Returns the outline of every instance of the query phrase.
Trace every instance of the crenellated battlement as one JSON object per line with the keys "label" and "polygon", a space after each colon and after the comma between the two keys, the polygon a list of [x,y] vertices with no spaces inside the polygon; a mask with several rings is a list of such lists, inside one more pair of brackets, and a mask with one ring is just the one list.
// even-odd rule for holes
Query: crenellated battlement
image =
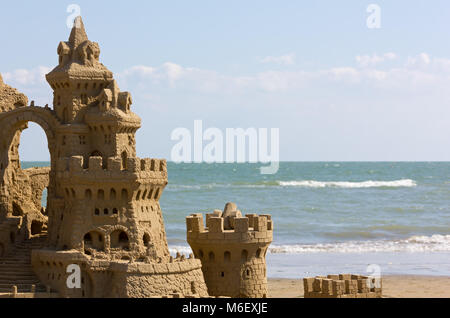
{"label": "crenellated battlement", "polygon": [[382,298],[382,282],[381,277],[377,278],[362,275],[340,274],[338,275],[334,275],[311,277],[303,279],[304,285],[304,297],[307,298]]}
{"label": "crenellated battlement", "polygon": [[228,212],[226,209],[223,213],[217,210],[210,214],[206,214],[206,225],[204,225],[204,220],[203,215],[199,213],[190,215],[186,218],[187,234],[188,241],[196,241],[198,244],[200,241],[223,240],[220,244],[239,243],[261,243],[265,242],[270,243],[273,238],[273,223],[270,215],[247,214],[244,218],[238,210]]}
{"label": "crenellated battlement", "polygon": [[153,159],[128,158],[125,165],[121,158],[110,157],[105,160],[101,157],[90,157],[86,165],[83,156],[73,156],[69,158],[58,158],[56,169],[58,174],[63,177],[81,176],[90,177],[101,178],[102,174],[104,177],[113,178],[117,177],[124,178],[134,178],[138,177],[143,178],[150,178],[167,179],[167,160]]}

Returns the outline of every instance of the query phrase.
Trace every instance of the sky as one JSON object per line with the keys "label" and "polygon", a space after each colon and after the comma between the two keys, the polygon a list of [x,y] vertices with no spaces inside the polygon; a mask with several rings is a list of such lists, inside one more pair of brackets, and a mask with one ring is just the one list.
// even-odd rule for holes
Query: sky
{"label": "sky", "polygon": [[[113,72],[121,90],[131,92],[133,97],[132,109],[142,118],[142,127],[136,135],[138,155],[144,157],[170,158],[172,149],[177,142],[171,139],[172,132],[179,127],[194,130],[194,120],[202,120],[204,129],[215,126],[224,132],[228,128],[279,128],[279,156],[282,161],[449,161],[450,155],[450,1],[375,1],[352,0],[342,1],[272,1],[258,0],[234,1],[101,1],[16,1],[1,2],[0,13],[0,27],[3,31],[0,52],[0,70],[6,83],[19,89],[38,105],[52,104],[52,92],[44,77],[58,63],[57,44],[69,38],[68,18],[75,12],[67,10],[70,4],[78,5],[90,40],[98,42],[101,49],[100,61]],[[49,160],[45,134],[38,125],[30,123],[30,128],[24,131],[20,147],[21,159],[26,161]],[[370,4],[377,4],[379,11],[378,28],[368,27],[368,20],[373,22],[374,11],[367,11]]]}

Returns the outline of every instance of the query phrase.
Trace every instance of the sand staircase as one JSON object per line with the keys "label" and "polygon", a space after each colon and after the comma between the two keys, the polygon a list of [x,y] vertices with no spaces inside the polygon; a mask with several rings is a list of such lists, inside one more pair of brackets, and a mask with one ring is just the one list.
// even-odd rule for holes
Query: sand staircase
{"label": "sand staircase", "polygon": [[43,247],[48,235],[43,235],[16,244],[14,249],[4,257],[0,258],[0,293],[10,293],[13,286],[17,286],[17,293],[25,292],[30,293],[32,285],[35,285],[35,292],[45,292],[46,288],[40,282],[36,275],[34,274],[31,263],[31,251],[34,249],[39,249]]}

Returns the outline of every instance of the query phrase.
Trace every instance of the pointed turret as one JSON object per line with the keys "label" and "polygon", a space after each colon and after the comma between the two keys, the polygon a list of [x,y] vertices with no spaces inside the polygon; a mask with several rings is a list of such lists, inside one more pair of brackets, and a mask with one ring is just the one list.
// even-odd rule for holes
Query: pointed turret
{"label": "pointed turret", "polygon": [[72,46],[74,48],[78,47],[82,42],[88,41],[88,39],[83,22],[81,16],[79,16],[75,18],[73,27],[69,38],[69,42]]}
{"label": "pointed turret", "polygon": [[82,122],[86,108],[97,103],[97,97],[103,89],[108,86],[113,79],[113,74],[99,61],[100,51],[98,43],[90,41],[87,36],[82,18],[79,15],[75,20],[68,41],[64,41],[59,43],[57,51],[59,57],[58,64],[46,77],[48,82],[54,90],[54,108],[59,119],[65,124]]}

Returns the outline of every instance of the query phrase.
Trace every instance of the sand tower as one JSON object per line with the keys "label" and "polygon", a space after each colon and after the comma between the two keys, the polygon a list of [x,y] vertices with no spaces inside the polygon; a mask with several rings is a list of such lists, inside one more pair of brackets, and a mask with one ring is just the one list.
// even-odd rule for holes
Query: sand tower
{"label": "sand tower", "polygon": [[201,260],[203,271],[209,294],[213,296],[248,297],[257,298],[267,297],[267,287],[266,264],[265,258],[268,247],[273,238],[273,224],[270,215],[247,214],[244,218],[234,203],[228,203],[223,212],[218,210],[206,215],[206,227],[204,226],[202,214],[193,214],[187,217],[187,239],[194,253],[195,257]]}

